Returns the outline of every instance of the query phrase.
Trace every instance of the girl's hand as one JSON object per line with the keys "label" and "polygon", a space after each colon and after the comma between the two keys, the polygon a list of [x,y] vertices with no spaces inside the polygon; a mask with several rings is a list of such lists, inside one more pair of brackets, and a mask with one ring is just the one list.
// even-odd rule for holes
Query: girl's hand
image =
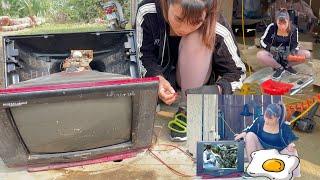
{"label": "girl's hand", "polygon": [[288,145],[287,148],[289,152],[292,152],[296,150],[295,148],[295,144],[293,143],[292,143]]}
{"label": "girl's hand", "polygon": [[242,137],[244,139],[246,135],[246,132],[242,132],[241,134],[235,134],[235,136],[234,140],[237,141],[241,139]]}
{"label": "girl's hand", "polygon": [[159,78],[159,86],[158,95],[161,100],[168,105],[170,105],[174,103],[177,100],[178,96],[177,94],[169,82],[162,76],[158,76]]}

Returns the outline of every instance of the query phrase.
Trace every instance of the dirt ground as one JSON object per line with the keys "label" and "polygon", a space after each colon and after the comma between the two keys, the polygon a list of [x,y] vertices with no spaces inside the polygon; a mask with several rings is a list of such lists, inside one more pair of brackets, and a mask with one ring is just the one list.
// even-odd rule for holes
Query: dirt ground
{"label": "dirt ground", "polygon": [[[149,152],[144,152],[133,158],[122,161],[117,163],[115,162],[102,163],[93,165],[42,172],[30,173],[23,169],[7,169],[0,158],[0,180],[15,179],[34,179],[49,180],[53,179],[60,180],[78,180],[93,179],[93,180],[112,179],[192,179],[190,178],[182,177],[175,174],[151,156]],[[300,139],[297,143],[297,147],[301,162],[301,168],[302,176],[300,179],[305,180],[320,179],[320,143],[319,139],[320,135],[320,118],[316,117],[317,126],[314,132],[309,134],[301,132],[296,132]],[[169,148],[165,146],[161,146],[158,144],[169,144],[169,132],[167,126],[167,124],[170,118],[161,116],[157,116],[155,127],[156,134],[159,136],[158,142],[155,147],[155,152],[165,161],[176,169],[189,175],[194,175],[196,167],[192,160],[184,154],[176,149]],[[303,99],[312,95],[312,88],[308,88],[294,98]],[[164,110],[170,112],[175,112],[176,109],[171,107],[164,107]],[[0,43],[0,56],[1,64],[3,64],[2,47],[2,43]],[[185,148],[186,143],[174,144],[184,148]],[[3,75],[3,66],[0,66],[0,71]],[[292,101],[292,98],[288,98],[287,101]],[[249,56],[249,58],[256,58],[253,56]]]}

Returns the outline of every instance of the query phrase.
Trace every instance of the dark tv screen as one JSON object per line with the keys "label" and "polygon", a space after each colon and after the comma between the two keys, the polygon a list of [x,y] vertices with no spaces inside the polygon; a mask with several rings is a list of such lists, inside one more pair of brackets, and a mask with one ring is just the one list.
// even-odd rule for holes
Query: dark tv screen
{"label": "dark tv screen", "polygon": [[115,97],[74,100],[72,101],[68,100],[60,102],[53,102],[41,104],[33,104],[10,108],[11,113],[20,135],[28,150],[32,154],[41,154],[69,152],[85,150],[119,144],[131,141],[132,109],[132,97],[128,96],[126,97]]}

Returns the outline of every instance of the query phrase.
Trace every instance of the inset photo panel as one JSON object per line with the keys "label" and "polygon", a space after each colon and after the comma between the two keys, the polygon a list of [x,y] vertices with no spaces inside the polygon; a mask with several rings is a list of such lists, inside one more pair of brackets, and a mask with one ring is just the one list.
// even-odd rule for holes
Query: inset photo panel
{"label": "inset photo panel", "polygon": [[[318,95],[305,100],[300,100],[296,97],[292,97],[260,95],[237,96],[231,95],[195,94],[188,94],[187,119],[188,123],[187,130],[187,149],[197,160],[197,175],[204,177],[233,177],[246,176],[251,177],[253,172],[247,172],[250,162],[261,163],[256,166],[262,167],[264,162],[274,158],[297,157],[295,162],[287,162],[285,170],[291,173],[293,177],[299,177],[309,172],[306,163],[310,163],[317,162],[316,154],[310,152],[308,146],[320,146],[314,138],[317,138],[319,127],[318,116],[319,102]],[[261,155],[264,151],[266,155],[263,160],[257,160],[256,152]],[[263,176],[269,177],[267,171]],[[312,143],[307,137],[314,139]],[[318,152],[316,148],[314,153]]]}

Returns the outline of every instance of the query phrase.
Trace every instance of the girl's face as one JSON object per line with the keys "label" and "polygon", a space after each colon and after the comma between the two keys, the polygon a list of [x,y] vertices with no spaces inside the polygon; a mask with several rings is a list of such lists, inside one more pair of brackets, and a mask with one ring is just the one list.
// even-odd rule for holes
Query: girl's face
{"label": "girl's face", "polygon": [[203,14],[202,21],[197,24],[191,24],[183,20],[183,11],[180,4],[176,3],[169,5],[168,14],[168,20],[171,27],[174,32],[179,36],[185,36],[197,30],[202,25],[206,15],[206,14],[204,11]]}
{"label": "girl's face", "polygon": [[272,115],[272,116],[266,114],[268,113],[265,113],[264,116],[265,123],[269,125],[276,124],[278,124],[278,118]]}
{"label": "girl's face", "polygon": [[277,25],[280,31],[282,32],[286,32],[289,26],[289,21],[287,20],[277,20]]}

